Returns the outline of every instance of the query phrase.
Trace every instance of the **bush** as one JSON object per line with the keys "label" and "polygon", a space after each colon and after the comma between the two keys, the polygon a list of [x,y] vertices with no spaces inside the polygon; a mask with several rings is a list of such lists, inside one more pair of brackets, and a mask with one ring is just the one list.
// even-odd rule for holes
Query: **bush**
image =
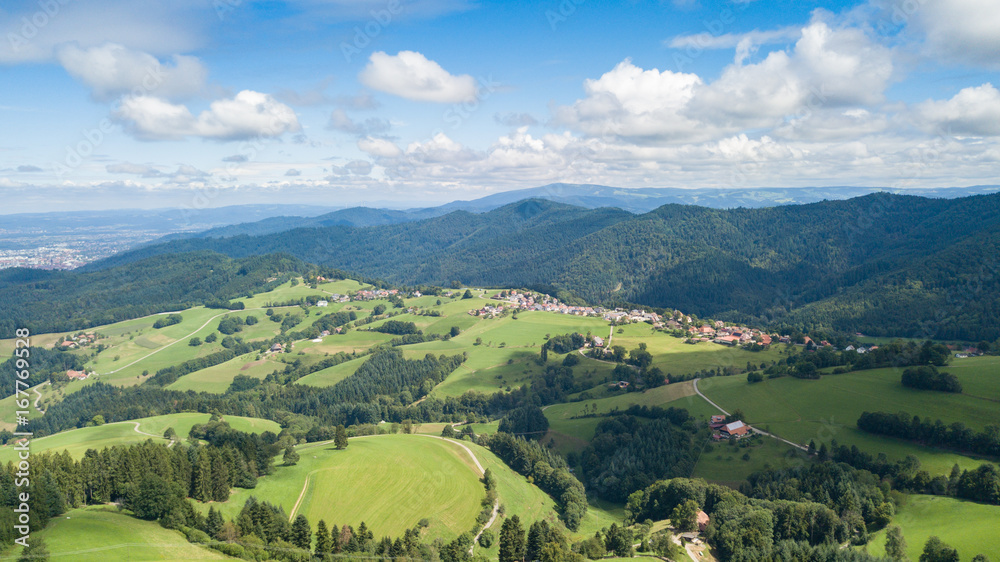
{"label": "bush", "polygon": [[495,540],[495,535],[493,531],[489,529],[483,531],[478,540],[479,545],[484,548],[490,548],[494,544]]}

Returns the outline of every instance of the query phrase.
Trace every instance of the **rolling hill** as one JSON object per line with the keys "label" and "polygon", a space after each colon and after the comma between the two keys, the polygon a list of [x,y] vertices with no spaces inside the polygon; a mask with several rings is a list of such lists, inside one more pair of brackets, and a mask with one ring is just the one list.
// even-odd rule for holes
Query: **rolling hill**
{"label": "rolling hill", "polygon": [[586,209],[543,200],[526,200],[480,214],[459,211],[424,220],[382,226],[305,228],[267,235],[175,241],[122,254],[88,266],[92,270],[115,269],[161,254],[210,250],[237,258],[285,251],[301,259],[399,283],[464,284],[487,286],[529,286],[568,291],[594,303],[639,303],[677,309],[696,315],[765,324],[789,324],[808,329],[824,328],[881,335],[992,341],[1000,336],[1000,282],[995,255],[1000,255],[1000,193],[953,199],[934,199],[878,193],[848,200],[765,208],[724,210],[673,204],[638,216],[615,208]]}

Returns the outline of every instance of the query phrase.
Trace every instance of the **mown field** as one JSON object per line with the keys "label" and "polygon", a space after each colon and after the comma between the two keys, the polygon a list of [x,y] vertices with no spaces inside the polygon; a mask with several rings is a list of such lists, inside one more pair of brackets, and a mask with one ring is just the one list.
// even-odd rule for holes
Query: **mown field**
{"label": "mown field", "polygon": [[[185,439],[194,425],[208,422],[211,415],[200,413],[179,413],[69,430],[32,440],[30,447],[32,454],[67,451],[76,459],[82,458],[87,449],[99,450],[105,447],[141,442],[150,439],[166,443],[162,436],[168,427],[173,427],[180,438]],[[227,415],[224,419],[236,430],[259,433],[265,431],[280,432],[280,426],[275,422],[268,420]],[[0,465],[16,459],[17,454],[13,447],[13,443],[0,447]]]}
{"label": "mown field", "polygon": [[[44,540],[53,560],[63,560],[77,562],[106,562],[110,560],[149,561],[164,561],[215,560],[232,559],[214,550],[188,543],[184,535],[178,531],[165,529],[155,522],[139,520],[110,506],[90,506],[71,510],[59,517],[51,520],[45,529],[32,533],[32,538],[40,537]],[[16,558],[21,552],[21,547],[15,547],[5,554]]]}
{"label": "mown field", "polygon": [[[1000,535],[997,531],[997,524],[1000,519],[1000,506],[984,505],[949,497],[918,495],[911,495],[897,512],[892,524],[900,527],[907,544],[907,554],[911,560],[918,560],[926,542],[932,536],[937,536],[944,542],[957,549],[961,560],[971,560],[976,554],[984,554],[992,560],[1000,559]],[[885,551],[885,530],[873,534],[868,547],[868,553],[881,556]]]}
{"label": "mown field", "polygon": [[[805,380],[787,377],[749,384],[743,376],[709,378],[699,381],[699,390],[729,411],[739,409],[744,412],[747,422],[801,444],[814,440],[818,445],[824,442],[854,445],[873,454],[884,453],[891,459],[900,459],[911,453],[919,458],[923,468],[934,474],[946,474],[956,462],[964,469],[977,467],[981,461],[947,451],[918,445],[903,441],[864,433],[856,429],[857,418],[865,411],[906,411],[922,418],[941,419],[944,423],[961,422],[972,428],[1000,423],[1000,409],[995,401],[973,394],[952,394],[906,388],[900,382],[901,369],[879,369],[838,375],[825,375],[819,380]],[[954,372],[964,381],[973,379],[972,392],[985,394],[1000,386],[1000,373],[987,362],[978,367],[971,358],[966,369],[945,369]]]}
{"label": "mown field", "polygon": [[[474,467],[464,451],[442,440],[410,435],[386,435],[354,438],[345,451],[336,451],[332,444],[312,444],[296,447],[301,461],[290,467],[281,465],[279,457],[275,473],[260,479],[253,490],[236,489],[227,503],[215,504],[227,518],[236,517],[248,497],[253,496],[283,507],[289,515],[303,513],[314,526],[322,518],[329,524],[358,526],[363,520],[378,538],[384,535],[399,536],[424,518],[429,518],[428,536],[450,539],[471,528],[481,508],[479,504],[486,492]],[[302,502],[295,509],[301,494]],[[201,506],[206,512],[209,505]]]}

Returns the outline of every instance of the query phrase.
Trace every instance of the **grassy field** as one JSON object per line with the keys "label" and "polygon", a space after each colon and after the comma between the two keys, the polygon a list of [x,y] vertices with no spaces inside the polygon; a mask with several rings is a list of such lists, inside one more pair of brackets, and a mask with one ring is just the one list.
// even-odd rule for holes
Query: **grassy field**
{"label": "grassy field", "polygon": [[[90,506],[85,508],[74,509],[57,518],[52,519],[45,529],[32,533],[32,537],[39,537],[44,539],[53,560],[64,560],[76,562],[106,562],[110,560],[156,561],[221,560],[230,558],[214,550],[188,543],[184,535],[177,531],[165,529],[155,522],[139,520],[106,506]],[[21,546],[6,552],[7,556],[19,556]]]}
{"label": "grassy field", "polygon": [[[863,411],[907,411],[923,418],[940,419],[947,423],[960,421],[971,427],[1000,423],[1000,410],[996,403],[976,396],[951,394],[905,388],[899,383],[900,371],[895,369],[879,369],[839,375],[828,375],[819,380],[804,380],[788,377],[766,380],[751,386],[743,376],[709,378],[699,382],[699,387],[704,394],[728,410],[742,409],[748,422],[798,443],[806,444],[812,439],[818,443],[836,441],[841,444],[855,445],[873,454],[883,452],[891,459],[903,458],[907,454],[915,454],[921,461],[923,468],[934,474],[945,474],[957,462],[963,469],[978,466],[980,461],[945,451],[864,433],[856,429],[856,420]],[[980,382],[980,386],[1000,385],[1000,374],[986,372],[975,376],[989,377]]]}
{"label": "grassy field", "polygon": [[[735,486],[753,473],[772,468],[780,468],[800,465],[809,461],[803,452],[775,439],[763,436],[757,436],[750,440],[714,442],[708,442],[698,458],[692,477],[701,478],[711,481]],[[749,455],[749,459],[745,459],[743,455]]]}
{"label": "grassy field", "polygon": [[264,356],[259,360],[255,360],[259,354],[255,352],[235,358],[231,360],[181,377],[166,387],[167,389],[184,391],[191,390],[215,393],[224,393],[237,375],[243,375],[258,379],[263,379],[274,370],[283,371],[286,365],[271,356]]}
{"label": "grassy field", "polygon": [[367,359],[367,357],[361,357],[305,376],[297,380],[296,383],[304,385],[322,388],[332,386],[354,373]]}
{"label": "grassy field", "polygon": [[[193,425],[208,422],[210,414],[194,413],[179,413],[95,426],[69,430],[52,435],[31,440],[30,450],[34,454],[50,451],[60,452],[66,449],[73,458],[81,458],[88,449],[100,450],[105,447],[141,442],[150,439],[166,443],[167,441],[161,437],[168,427],[173,427],[181,438],[186,438]],[[276,433],[281,431],[277,423],[269,420],[231,416],[223,418],[235,429],[259,433],[268,430]],[[17,456],[12,444],[0,446],[0,465],[12,460]]]}
{"label": "grassy field", "polygon": [[[917,561],[929,536],[936,536],[957,550],[962,560],[971,560],[976,554],[984,554],[993,560],[1000,559],[1000,535],[997,531],[997,523],[1000,519],[1000,507],[973,503],[949,497],[914,495],[908,497],[906,504],[899,508],[891,524],[900,526],[907,544],[907,554],[911,560]],[[885,530],[873,534],[867,549],[870,554],[884,556]]]}
{"label": "grassy field", "polygon": [[247,498],[251,495],[283,507],[290,514],[305,486],[306,491],[296,513],[305,514],[314,526],[321,518],[332,524],[358,526],[363,520],[378,538],[383,535],[399,536],[423,518],[429,518],[428,537],[452,538],[471,528],[481,508],[479,504],[485,493],[474,467],[464,451],[446,441],[419,436],[387,435],[352,439],[346,451],[336,451],[331,444],[314,444],[299,446],[300,462],[292,467],[278,466],[274,474],[260,479],[256,488],[251,490],[236,489],[228,502],[216,505],[227,518],[236,516]]}

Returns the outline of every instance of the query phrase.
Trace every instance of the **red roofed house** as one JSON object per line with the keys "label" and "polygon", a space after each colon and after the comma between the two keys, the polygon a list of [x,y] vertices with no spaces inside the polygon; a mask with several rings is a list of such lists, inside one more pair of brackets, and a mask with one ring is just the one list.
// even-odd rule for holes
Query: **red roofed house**
{"label": "red roofed house", "polygon": [[741,421],[736,421],[722,427],[719,431],[731,437],[740,437],[748,433],[748,427]]}
{"label": "red roofed house", "polygon": [[70,380],[82,380],[87,378],[88,376],[86,372],[82,371],[69,370],[65,373]]}
{"label": "red roofed house", "polygon": [[707,527],[709,523],[709,516],[703,511],[699,511],[697,514],[697,524],[699,532],[704,532]]}

